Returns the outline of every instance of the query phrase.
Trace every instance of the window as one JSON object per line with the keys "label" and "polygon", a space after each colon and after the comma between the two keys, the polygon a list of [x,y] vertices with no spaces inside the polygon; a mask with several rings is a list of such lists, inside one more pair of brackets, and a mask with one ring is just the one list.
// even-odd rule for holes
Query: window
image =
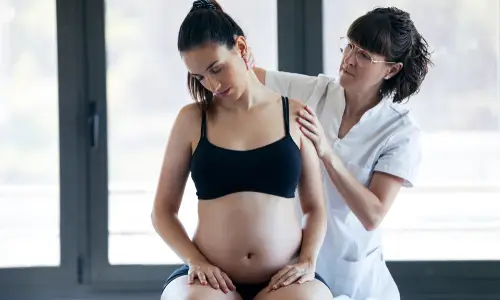
{"label": "window", "polygon": [[[143,5],[137,1],[107,0],[106,6],[107,88],[107,107],[108,129],[109,247],[108,258],[111,265],[143,264],[148,265],[180,263],[180,259],[170,250],[152,228],[150,217],[155,191],[168,135],[173,122],[180,108],[192,101],[188,94],[185,81],[187,71],[177,51],[177,34],[181,23],[191,7],[192,1],[173,3],[155,0]],[[224,0],[219,2],[227,12],[231,14],[247,34],[248,41],[263,67],[277,69],[277,1],[262,0],[254,1]],[[180,211],[180,218],[189,234],[193,234],[197,220],[197,201],[193,183],[189,178]]]}
{"label": "window", "polygon": [[[186,70],[176,48],[177,31],[192,2],[152,0],[145,5],[133,0],[74,0],[70,1],[0,0],[0,244],[0,299],[84,299],[123,298],[124,291],[130,299],[157,298],[164,280],[179,261],[152,229],[149,217],[164,149],[173,119],[181,107],[190,102],[185,83]],[[411,101],[424,129],[426,159],[422,166],[419,187],[403,193],[385,223],[387,258],[396,260],[498,259],[499,210],[493,201],[500,198],[498,63],[498,2],[485,0],[472,5],[464,0],[418,3],[393,0],[394,4],[410,10],[418,26],[436,50],[436,67],[431,71],[421,94]],[[318,73],[322,65],[320,51],[324,49],[326,72],[335,75],[338,64],[336,41],[354,18],[378,3],[363,0],[355,6],[342,1],[324,1],[324,48],[321,47],[321,0],[252,1],[220,0],[221,4],[242,26],[260,66],[271,69],[281,68],[291,72]],[[468,282],[467,278],[498,278],[498,262],[430,263],[390,262],[403,296],[478,290],[483,294],[498,291],[498,280]],[[196,202],[193,184],[189,180],[181,210],[181,219],[191,235],[196,227]],[[453,18],[452,25],[439,23],[444,11]],[[415,276],[432,276],[414,286]],[[449,275],[457,270],[459,274],[449,282]],[[441,32],[431,25],[445,26]],[[425,114],[433,117],[422,122]],[[462,169],[451,169],[460,163]]]}
{"label": "window", "polygon": [[324,66],[326,74],[337,74],[340,58],[337,41],[339,37],[345,35],[351,22],[375,6],[396,6],[409,12],[418,29],[431,45],[435,67],[430,70],[419,94],[410,100],[414,113],[423,131],[423,157],[417,187],[403,191],[396,201],[384,224],[384,247],[386,260],[500,260],[500,205],[500,156],[499,39],[499,2],[495,0],[473,2],[465,0],[426,1],[376,1],[364,0],[353,3],[340,1],[324,1]]}
{"label": "window", "polygon": [[[55,1],[8,1],[0,1],[0,169],[0,264],[0,268],[55,267],[60,265],[59,212],[59,151],[58,84]],[[42,22],[38,16],[43,16]]]}

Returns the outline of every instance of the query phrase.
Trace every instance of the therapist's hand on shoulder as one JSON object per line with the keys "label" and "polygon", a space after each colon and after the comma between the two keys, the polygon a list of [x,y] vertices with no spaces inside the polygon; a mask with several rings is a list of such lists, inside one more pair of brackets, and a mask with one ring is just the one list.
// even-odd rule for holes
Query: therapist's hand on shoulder
{"label": "therapist's hand on shoulder", "polygon": [[243,58],[245,61],[249,69],[253,69],[254,68],[256,64],[255,63],[255,59],[252,53],[252,51],[251,47],[248,47],[247,51],[244,53]]}
{"label": "therapist's hand on shoulder", "polygon": [[267,291],[270,292],[289,285],[295,283],[301,284],[302,283],[314,280],[315,278],[315,264],[307,261],[299,261],[298,263],[289,265],[280,270],[277,274],[272,277],[267,287]]}
{"label": "therapist's hand on shoulder", "polygon": [[303,134],[314,144],[318,157],[321,159],[328,157],[330,151],[332,151],[331,147],[329,147],[327,139],[323,129],[313,109],[306,105],[299,113],[297,119],[300,125],[300,129]]}

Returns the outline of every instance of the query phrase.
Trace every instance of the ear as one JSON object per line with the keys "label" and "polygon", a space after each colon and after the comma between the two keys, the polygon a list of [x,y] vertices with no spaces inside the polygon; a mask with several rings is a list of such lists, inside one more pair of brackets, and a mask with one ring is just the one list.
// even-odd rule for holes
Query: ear
{"label": "ear", "polygon": [[387,80],[393,77],[397,74],[402,70],[403,64],[401,63],[394,63],[396,64],[392,64],[388,70],[385,77],[383,78]]}
{"label": "ear", "polygon": [[242,58],[245,57],[248,51],[248,48],[246,38],[243,36],[236,36],[235,39],[235,48],[241,56]]}

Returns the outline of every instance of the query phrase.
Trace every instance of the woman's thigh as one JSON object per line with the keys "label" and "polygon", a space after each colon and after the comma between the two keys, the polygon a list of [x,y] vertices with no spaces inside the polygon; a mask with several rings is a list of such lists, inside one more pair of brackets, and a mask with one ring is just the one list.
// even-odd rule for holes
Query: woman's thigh
{"label": "woman's thigh", "polygon": [[203,286],[200,282],[196,280],[194,284],[189,285],[187,281],[187,276],[180,276],[168,284],[165,288],[161,296],[161,300],[230,300],[242,300],[237,292],[230,292],[226,294],[220,290],[216,290],[210,286]]}
{"label": "woman's thigh", "polygon": [[308,282],[300,284],[292,284],[288,286],[280,288],[277,290],[269,292],[265,291],[261,291],[253,300],[279,300],[283,299],[292,300],[329,300],[333,299],[333,295],[327,286],[319,280],[315,279],[315,280]]}

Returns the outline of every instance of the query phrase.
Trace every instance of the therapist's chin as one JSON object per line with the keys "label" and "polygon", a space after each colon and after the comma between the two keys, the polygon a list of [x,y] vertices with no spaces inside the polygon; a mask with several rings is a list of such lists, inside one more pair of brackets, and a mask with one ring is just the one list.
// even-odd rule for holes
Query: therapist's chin
{"label": "therapist's chin", "polygon": [[353,75],[346,72],[342,70],[340,70],[339,75],[339,82],[344,88],[347,86],[351,85],[355,82],[355,78]]}

